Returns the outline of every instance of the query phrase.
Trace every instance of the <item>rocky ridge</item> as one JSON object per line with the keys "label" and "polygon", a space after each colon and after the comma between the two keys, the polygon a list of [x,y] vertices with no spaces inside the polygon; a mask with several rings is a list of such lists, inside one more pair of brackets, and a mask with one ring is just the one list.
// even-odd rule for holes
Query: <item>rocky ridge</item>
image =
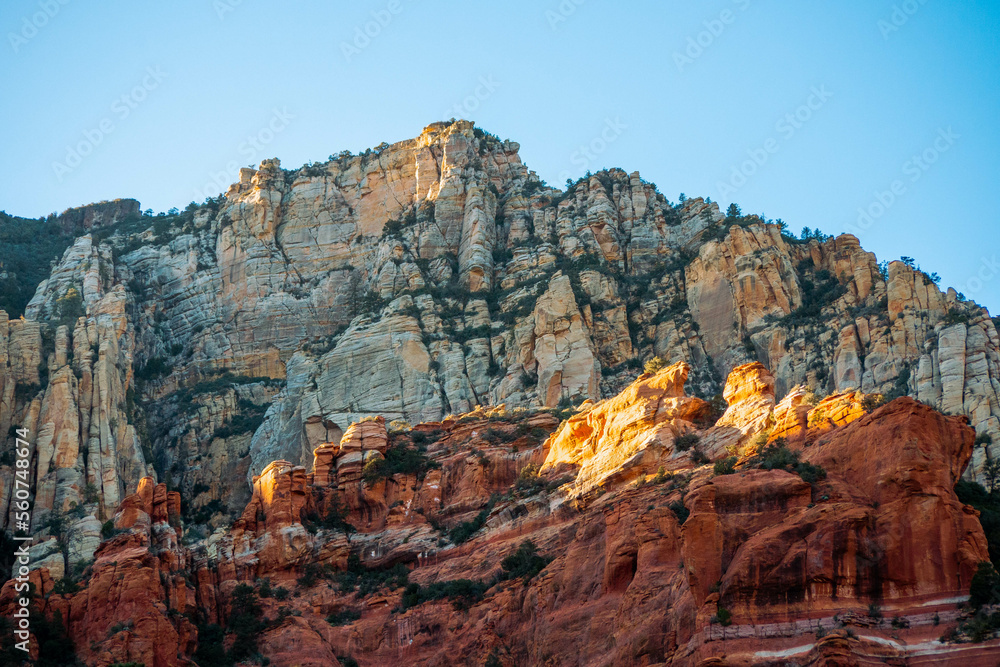
{"label": "rocky ridge", "polygon": [[[687,363],[686,394],[720,405],[725,376],[742,364],[758,361],[772,372],[774,413],[766,396],[754,409],[762,420],[734,438],[733,428],[706,436],[712,455],[747,444],[770,420],[797,425],[804,395],[907,394],[947,413],[968,415],[979,439],[966,475],[977,480],[1000,432],[1000,340],[990,314],[903,261],[882,265],[851,236],[794,238],[772,221],[720,210],[701,198],[673,204],[637,174],[614,169],[588,175],[560,190],[546,186],[521,162],[516,142],[500,140],[465,121],[432,124],[414,139],[285,171],[275,159],[245,170],[225,195],[160,216],[139,215],[137,201],[125,200],[70,216],[81,232],[36,291],[21,319],[0,318],[0,427],[23,426],[34,434],[33,479],[37,496],[32,524],[36,560],[55,572],[92,559],[103,526],[147,474],[188,498],[186,520],[208,533],[237,519],[253,493],[252,482],[274,460],[308,468],[317,446],[339,441],[350,425],[372,415],[416,424],[478,409],[564,407],[614,396],[629,384],[644,361],[656,356]],[[0,448],[0,509],[9,529],[13,438]]]}

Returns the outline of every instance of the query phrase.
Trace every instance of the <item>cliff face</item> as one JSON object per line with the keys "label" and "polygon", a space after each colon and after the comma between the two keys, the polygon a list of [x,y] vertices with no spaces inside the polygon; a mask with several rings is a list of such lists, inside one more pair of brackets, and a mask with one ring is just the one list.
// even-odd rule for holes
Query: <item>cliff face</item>
{"label": "cliff face", "polygon": [[[551,412],[484,410],[398,432],[376,418],[352,425],[340,440],[319,444],[308,469],[283,460],[272,463],[253,479],[252,496],[235,523],[191,540],[180,495],[146,477],[122,504],[76,591],[58,589],[51,569],[32,570],[41,612],[62,618],[80,659],[91,666],[138,660],[147,666],[217,664],[218,657],[268,659],[272,665],[338,665],[346,655],[367,666],[403,661],[413,665],[770,664],[931,664],[976,665],[994,662],[999,640],[973,645],[932,642],[955,625],[977,564],[989,556],[977,513],[957,500],[953,488],[970,458],[975,435],[964,416],[947,416],[905,397],[870,412],[852,410],[846,397],[810,407],[809,418],[786,438],[788,450],[807,468],[763,466],[750,451],[737,456],[733,471],[717,471],[700,455],[719,429],[749,434],[760,420],[759,410],[733,410],[721,426],[703,420],[707,404],[682,392],[687,366],[681,363],[635,381],[617,397],[589,405],[561,424]],[[749,365],[730,375],[726,393],[758,407],[773,398],[767,370]],[[13,604],[13,581],[0,590],[0,611]],[[771,401],[771,422],[781,424],[783,411]],[[774,428],[757,432],[780,449]]]}
{"label": "cliff face", "polygon": [[[518,147],[462,122],[431,124],[418,138],[286,172],[275,159],[242,171],[225,195],[172,216],[138,217],[133,199],[82,210],[69,222],[91,232],[76,239],[32,297],[22,321],[0,320],[0,426],[25,425],[35,437],[33,479],[38,492],[32,531],[39,537],[38,557],[54,568],[91,558],[98,529],[146,474],[185,494],[189,520],[211,529],[235,519],[252,495],[251,481],[274,460],[308,468],[318,445],[338,441],[350,425],[372,414],[411,423],[432,422],[479,408],[565,406],[617,395],[653,355],[687,363],[686,393],[707,400],[722,392],[722,379],[735,367],[758,361],[772,373],[773,397],[754,407],[764,420],[797,414],[802,402],[783,411],[768,407],[811,391],[821,396],[861,392],[911,396],[949,413],[967,415],[979,434],[993,434],[1000,456],[1000,338],[987,312],[899,261],[883,267],[850,236],[800,241],[755,216],[724,217],[715,204],[693,198],[674,206],[637,174],[612,169],[580,180],[563,191],[547,187],[519,160]],[[13,439],[6,439],[0,466],[0,507],[7,522]],[[967,476],[979,477],[989,447],[976,447]],[[710,436],[718,454],[733,442],[731,430]],[[760,421],[736,437],[742,447],[765,425]],[[617,461],[595,464],[595,482]]]}

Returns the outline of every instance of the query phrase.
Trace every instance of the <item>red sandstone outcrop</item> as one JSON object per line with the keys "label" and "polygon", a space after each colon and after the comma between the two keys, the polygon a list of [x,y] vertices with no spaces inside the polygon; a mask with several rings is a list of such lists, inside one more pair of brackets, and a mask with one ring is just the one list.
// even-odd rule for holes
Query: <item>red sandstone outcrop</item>
{"label": "red sandstone outcrop", "polygon": [[[240,580],[256,586],[264,577],[298,592],[287,600],[261,599],[264,617],[272,620],[258,638],[258,651],[275,665],[337,665],[337,655],[349,655],[366,667],[403,659],[412,664],[455,664],[456,656],[478,665],[494,654],[504,664],[768,664],[779,656],[793,664],[864,664],[879,659],[907,660],[916,655],[906,642],[921,643],[920,655],[941,664],[985,665],[997,643],[981,644],[971,653],[928,642],[956,622],[955,600],[965,597],[974,566],[988,555],[976,513],[958,503],[952,490],[971,454],[974,434],[963,417],[948,417],[907,398],[843,424],[855,401],[835,396],[801,436],[789,439],[804,461],[824,467],[827,476],[810,484],[792,471],[737,468],[736,474],[716,475],[687,463],[658,483],[632,484],[609,448],[656,442],[666,427],[693,428],[707,406],[682,394],[686,367],[679,364],[637,381],[621,395],[571,418],[547,443],[546,467],[566,470],[571,463],[605,489],[574,509],[558,503],[564,492],[540,490],[498,501],[483,529],[464,545],[439,547],[425,516],[401,511],[350,536],[324,527],[312,534],[303,522],[334,494],[382,494],[363,511],[398,503],[437,516],[513,483],[521,467],[501,463],[512,454],[491,442],[503,432],[522,443],[516,421],[500,412],[415,428],[436,438],[430,452],[443,466],[420,481],[403,474],[370,487],[329,477],[336,466],[321,447],[314,472],[277,461],[255,479],[253,496],[241,518],[211,549],[217,561],[178,545],[178,497],[146,479],[120,506],[114,525],[125,531],[102,544],[91,575],[76,595],[47,595],[44,612],[63,611],[81,659],[92,665],[133,659],[152,665],[189,665],[199,639],[183,612],[225,625],[231,591]],[[421,584],[459,579],[487,579],[499,570],[499,561],[529,537],[552,561],[526,585],[519,580],[497,583],[467,610],[457,610],[446,600],[400,609],[400,589],[389,586],[357,597],[320,577],[312,585],[294,582],[313,563],[344,570],[350,552],[367,564],[409,562],[411,581]],[[410,434],[386,443],[380,422],[371,421],[345,433],[344,440],[405,447]],[[905,630],[876,625],[867,613],[871,603],[911,624]],[[347,609],[360,610],[360,619],[331,627],[324,616]],[[537,445],[515,455],[523,461],[540,460],[545,451]],[[42,591],[51,591],[53,581],[44,569],[32,574]],[[752,382],[740,400],[753,401],[766,382]],[[372,522],[356,509],[345,518],[361,528]],[[712,623],[724,610],[731,615],[731,626]],[[12,592],[8,583],[0,602],[9,606]],[[818,626],[834,632],[817,641]],[[854,632],[836,631],[837,618]]]}

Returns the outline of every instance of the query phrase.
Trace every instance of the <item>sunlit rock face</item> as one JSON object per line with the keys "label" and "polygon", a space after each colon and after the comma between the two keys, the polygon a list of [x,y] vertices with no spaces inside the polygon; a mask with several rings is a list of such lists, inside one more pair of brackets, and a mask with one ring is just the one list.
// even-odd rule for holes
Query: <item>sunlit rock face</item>
{"label": "sunlit rock face", "polygon": [[[637,173],[613,168],[582,178],[562,191],[545,185],[521,162],[518,143],[498,139],[466,121],[431,124],[415,138],[288,171],[274,158],[240,171],[225,194],[175,215],[140,217],[138,201],[119,200],[65,212],[64,227],[79,233],[27,304],[24,319],[0,320],[0,507],[8,528],[15,424],[29,429],[35,451],[31,479],[37,493],[32,523],[39,559],[67,570],[93,556],[98,530],[146,475],[185,494],[188,517],[209,532],[236,519],[254,494],[252,480],[276,459],[309,469],[321,445],[338,444],[350,425],[370,416],[410,423],[436,422],[481,408],[565,408],[612,399],[633,382],[641,366],[654,356],[688,365],[684,394],[705,400],[724,395],[731,404],[716,432],[705,434],[702,450],[713,456],[732,449],[741,456],[763,431],[790,440],[858,418],[863,394],[908,395],[951,414],[966,414],[977,432],[994,440],[975,448],[965,476],[980,480],[987,456],[1000,456],[1000,339],[989,313],[899,261],[884,267],[850,235],[801,241],[756,216],[725,217],[716,204],[697,197],[673,204]],[[577,490],[598,482],[623,454],[616,452],[582,476]],[[728,388],[729,372],[760,363],[769,375],[756,370]],[[685,430],[676,424],[658,436],[664,449]],[[683,410],[668,421],[694,419]]]}
{"label": "sunlit rock face", "polygon": [[[693,422],[707,416],[710,409],[706,401],[683,394],[689,370],[687,363],[680,362],[653,375],[645,374],[617,396],[587,407],[567,420],[560,430],[550,438],[548,452],[542,471],[567,466],[579,467],[579,472],[567,492],[572,497],[585,493],[645,457],[675,454],[674,445],[677,437],[694,430]],[[636,475],[642,470],[637,466]]]}

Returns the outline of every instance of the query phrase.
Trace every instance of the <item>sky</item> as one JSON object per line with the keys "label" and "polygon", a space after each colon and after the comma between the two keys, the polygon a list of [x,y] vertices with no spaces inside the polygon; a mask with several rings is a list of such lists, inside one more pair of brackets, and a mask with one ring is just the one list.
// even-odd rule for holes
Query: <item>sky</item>
{"label": "sky", "polygon": [[6,0],[0,7],[0,152],[0,210],[30,218],[99,200],[130,196],[158,212],[223,192],[240,168],[277,156],[285,168],[416,136],[429,123],[454,117],[472,120],[488,131],[520,143],[522,160],[552,186],[610,166],[638,172],[675,203],[682,192],[785,221],[794,232],[806,226],[830,233],[853,233],[882,260],[907,256],[971,298],[1000,314],[1000,249],[996,195],[1000,163],[1000,2],[981,0],[700,1],[512,0],[502,3],[401,0],[358,1],[182,0],[160,3],[119,0]]}

